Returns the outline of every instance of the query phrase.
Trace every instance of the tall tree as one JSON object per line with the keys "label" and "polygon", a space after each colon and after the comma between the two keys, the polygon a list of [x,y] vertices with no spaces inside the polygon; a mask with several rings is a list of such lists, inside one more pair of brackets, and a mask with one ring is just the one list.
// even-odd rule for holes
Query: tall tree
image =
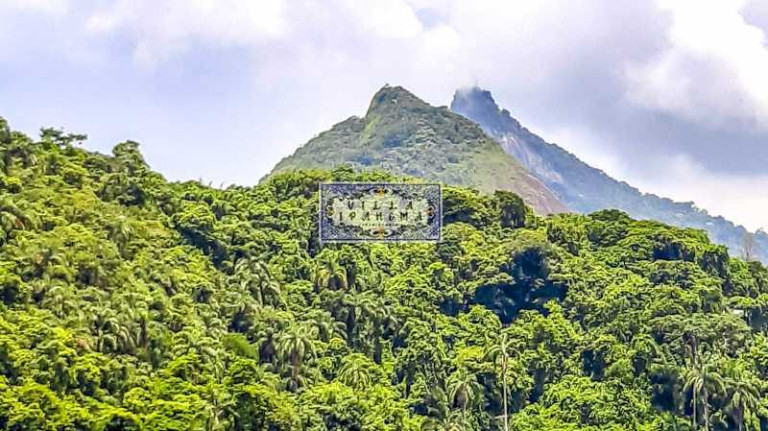
{"label": "tall tree", "polygon": [[300,385],[300,378],[301,368],[306,358],[315,356],[317,352],[316,344],[317,332],[316,328],[305,323],[294,323],[284,332],[278,335],[277,342],[277,352],[280,358],[284,360],[290,369],[289,382],[289,389],[295,392]]}
{"label": "tall tree", "polygon": [[719,367],[708,357],[706,361],[701,359],[700,355],[697,352],[692,356],[689,368],[685,371],[683,391],[690,394],[692,409],[692,423],[695,429],[703,421],[705,430],[709,430],[710,400],[717,395],[721,395],[725,393],[725,381],[722,375],[718,373]]}
{"label": "tall tree", "polygon": [[508,410],[508,376],[507,372],[508,370],[509,352],[511,347],[511,343],[507,332],[503,331],[494,343],[488,345],[486,352],[486,356],[500,365],[501,378],[502,382],[502,388],[503,410],[502,414],[504,431],[509,431]]}

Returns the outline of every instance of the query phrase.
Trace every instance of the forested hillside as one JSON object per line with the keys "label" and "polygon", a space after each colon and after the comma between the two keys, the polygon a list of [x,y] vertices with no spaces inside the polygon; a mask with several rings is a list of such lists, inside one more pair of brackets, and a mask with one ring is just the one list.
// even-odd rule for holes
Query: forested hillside
{"label": "forested hillside", "polygon": [[366,115],[362,118],[352,117],[336,125],[312,139],[276,165],[272,173],[285,172],[298,169],[332,169],[344,163],[358,169],[382,169],[394,174],[413,176],[453,185],[472,187],[490,193],[496,190],[507,190],[517,193],[540,214],[564,212],[568,210],[542,182],[535,177],[513,157],[505,153],[499,144],[485,134],[479,126],[443,107],[433,107],[401,87],[384,86],[373,97]]}
{"label": "forested hillside", "polygon": [[634,220],[617,211],[538,217],[510,192],[482,195],[469,189],[446,187],[442,244],[393,244],[320,245],[316,236],[317,184],[325,180],[393,180],[387,173],[356,173],[346,166],[330,171],[301,171],[276,175],[256,187],[211,188],[196,182],[169,183],[146,165],[134,142],[120,143],[109,157],[78,148],[83,137],[46,129],[36,141],[11,130],[0,120],[0,430],[503,430],[508,409],[509,430],[768,430],[768,272],[761,264],[729,258],[726,247],[711,244],[703,232]]}
{"label": "forested hillside", "polygon": [[732,254],[738,255],[747,254],[768,263],[768,233],[761,230],[752,235],[742,226],[733,223],[720,216],[713,216],[689,202],[678,202],[652,194],[640,192],[637,188],[611,177],[604,172],[589,165],[556,144],[547,142],[523,126],[504,109],[500,109],[489,92],[476,87],[457,91],[451,105],[451,109],[478,123],[488,135],[497,140],[507,152],[515,157],[534,175],[549,187],[559,199],[574,211],[585,213],[606,209],[618,209],[626,212],[634,218],[655,220],[681,227],[689,227],[706,230],[713,241],[728,246]]}

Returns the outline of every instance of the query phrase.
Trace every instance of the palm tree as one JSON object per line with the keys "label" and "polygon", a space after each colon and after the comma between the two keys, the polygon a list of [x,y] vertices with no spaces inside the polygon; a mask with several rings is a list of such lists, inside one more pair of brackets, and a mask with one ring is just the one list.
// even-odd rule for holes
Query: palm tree
{"label": "palm tree", "polygon": [[462,419],[466,419],[466,411],[469,406],[476,402],[478,395],[482,393],[482,386],[478,383],[476,375],[460,370],[453,373],[448,380],[448,387],[450,388],[449,399],[453,405],[461,408]]}
{"label": "palm tree", "polygon": [[382,339],[388,331],[392,333],[396,330],[399,325],[394,308],[389,304],[380,296],[375,296],[371,315],[369,317],[370,324],[372,327],[370,334],[373,343],[372,350],[372,357],[375,363],[380,364],[382,360]]}
{"label": "palm tree", "polygon": [[347,336],[345,324],[334,319],[330,312],[325,310],[311,309],[302,314],[302,320],[306,321],[310,321],[317,327],[320,338],[325,342],[329,342],[335,335],[345,340]]}
{"label": "palm tree", "polygon": [[342,365],[339,371],[338,378],[341,382],[349,386],[359,389],[365,388],[370,385],[371,377],[368,371],[369,359],[360,353],[354,353],[345,357],[342,362]]}
{"label": "palm tree", "polygon": [[301,367],[306,357],[312,357],[316,356],[316,347],[317,329],[304,323],[290,325],[289,329],[277,336],[277,355],[288,363],[290,369],[289,388],[292,392],[298,389]]}
{"label": "palm tree", "polygon": [[127,246],[134,233],[134,229],[128,222],[125,216],[120,215],[116,222],[108,226],[108,233],[109,237],[117,246],[122,257],[126,257]]}
{"label": "palm tree", "polygon": [[120,325],[118,320],[111,309],[104,309],[103,312],[96,315],[93,323],[96,339],[96,350],[103,353],[117,350],[117,341],[113,333]]}
{"label": "palm tree", "polygon": [[4,197],[0,199],[0,231],[3,235],[3,240],[8,238],[9,234],[14,230],[19,230],[27,228],[31,223],[30,218],[8,197]]}
{"label": "palm tree", "polygon": [[466,422],[464,415],[460,412],[453,410],[448,400],[448,396],[440,384],[430,388],[427,403],[427,409],[428,417],[422,424],[421,430],[426,431],[464,431]]}
{"label": "palm tree", "polygon": [[448,411],[446,415],[439,418],[429,418],[423,422],[421,429],[423,431],[463,431],[466,429],[464,420],[459,412],[453,411]]}
{"label": "palm tree", "polygon": [[205,431],[222,431],[231,429],[234,421],[238,415],[236,411],[236,402],[230,393],[209,383],[205,389],[204,394],[207,402],[204,408],[196,415],[195,422],[202,424]]}
{"label": "palm tree", "polygon": [[645,370],[650,366],[656,362],[654,362],[662,353],[662,351],[657,343],[653,339],[653,338],[647,335],[638,335],[633,341],[633,348],[635,352],[634,361],[635,370],[638,374]]}
{"label": "palm tree", "polygon": [[504,431],[508,431],[508,400],[507,375],[509,355],[508,353],[511,346],[507,332],[502,332],[497,343],[491,344],[486,352],[486,356],[495,362],[499,360],[501,368],[501,375],[503,391],[503,421]]}
{"label": "palm tree", "polygon": [[744,429],[745,419],[752,418],[754,414],[760,406],[760,395],[755,385],[741,363],[735,360],[729,360],[723,368],[726,376],[726,383],[728,387],[727,394],[727,399],[725,403],[724,410],[737,426],[739,431]]}
{"label": "palm tree", "polygon": [[250,292],[260,305],[272,305],[274,306],[283,304],[282,293],[279,284],[273,279],[267,266],[263,261],[255,258],[246,258],[238,260],[234,267],[235,277],[239,282],[240,286]]}
{"label": "palm tree", "polygon": [[330,254],[323,257],[318,257],[315,272],[314,280],[316,288],[319,291],[325,288],[346,290],[348,287],[348,282],[346,270],[343,266],[339,264],[337,256]]}
{"label": "palm tree", "polygon": [[342,311],[348,336],[347,338],[351,345],[358,341],[360,337],[354,336],[360,332],[360,328],[364,327],[372,321],[374,316],[377,312],[377,302],[374,295],[369,291],[368,292],[358,293],[355,292],[346,294],[341,298],[343,308]]}
{"label": "palm tree", "polygon": [[44,297],[42,305],[60,318],[64,318],[73,314],[79,315],[83,311],[78,308],[76,299],[73,294],[73,290],[66,285],[56,284],[49,288]]}
{"label": "palm tree", "polygon": [[732,382],[732,387],[729,391],[728,399],[724,409],[738,426],[738,430],[740,431],[744,428],[745,418],[751,418],[760,406],[760,398],[758,392],[752,384],[742,381]]}
{"label": "palm tree", "polygon": [[692,407],[693,410],[692,419],[693,428],[697,428],[699,423],[697,412],[698,407],[701,406],[701,415],[703,419],[705,431],[709,429],[710,398],[716,395],[725,393],[724,378],[717,372],[718,368],[711,360],[702,361],[698,355],[694,353],[691,365],[684,375],[684,393],[691,393]]}
{"label": "palm tree", "polygon": [[55,271],[47,271],[51,268],[57,266],[63,270],[60,272],[70,272],[73,270],[66,265],[65,264],[65,260],[63,255],[60,251],[59,245],[54,243],[50,244],[43,243],[38,245],[33,251],[30,268],[32,277],[37,278],[44,277]]}
{"label": "palm tree", "polygon": [[5,174],[9,175],[13,165],[14,158],[20,160],[24,169],[35,163],[37,159],[35,152],[35,148],[32,143],[28,138],[14,134],[5,142],[3,142],[5,148],[3,148],[3,161],[2,165],[4,169]]}

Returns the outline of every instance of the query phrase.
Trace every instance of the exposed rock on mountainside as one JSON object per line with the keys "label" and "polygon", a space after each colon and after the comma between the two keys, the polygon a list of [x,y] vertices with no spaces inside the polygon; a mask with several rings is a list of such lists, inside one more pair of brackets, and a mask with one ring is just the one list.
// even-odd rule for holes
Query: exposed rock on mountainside
{"label": "exposed rock on mountainside", "polygon": [[[748,234],[747,230],[721,217],[713,217],[690,202],[677,202],[651,194],[645,194],[624,182],[613,179],[602,171],[585,163],[558,145],[547,142],[524,127],[505,109],[500,109],[489,92],[476,87],[457,91],[451,105],[451,110],[477,122],[486,133],[498,141],[506,152],[514,156],[534,175],[556,194],[559,200],[575,211],[586,213],[613,208],[622,210],[639,219],[651,219],[682,227],[691,227],[706,230],[714,241],[728,246],[731,254],[741,255],[744,242]],[[768,261],[768,235],[761,231],[754,235],[754,255],[764,261]]]}

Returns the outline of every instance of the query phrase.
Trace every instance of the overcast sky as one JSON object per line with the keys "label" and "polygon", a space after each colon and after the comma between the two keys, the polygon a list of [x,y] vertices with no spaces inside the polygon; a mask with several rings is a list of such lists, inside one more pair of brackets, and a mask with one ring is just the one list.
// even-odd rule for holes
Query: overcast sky
{"label": "overcast sky", "polygon": [[138,140],[149,163],[170,179],[199,179],[219,183],[255,184],[278,161],[314,135],[351,115],[363,115],[373,93],[385,83],[402,85],[434,105],[448,105],[455,88],[477,84],[492,91],[497,101],[530,129],[612,175],[646,191],[689,202],[755,230],[768,224],[768,0],[390,0],[386,1],[220,0],[138,0],[132,1],[0,0],[0,113],[16,128],[32,134],[45,125],[90,135],[87,147],[105,152],[121,140]]}

